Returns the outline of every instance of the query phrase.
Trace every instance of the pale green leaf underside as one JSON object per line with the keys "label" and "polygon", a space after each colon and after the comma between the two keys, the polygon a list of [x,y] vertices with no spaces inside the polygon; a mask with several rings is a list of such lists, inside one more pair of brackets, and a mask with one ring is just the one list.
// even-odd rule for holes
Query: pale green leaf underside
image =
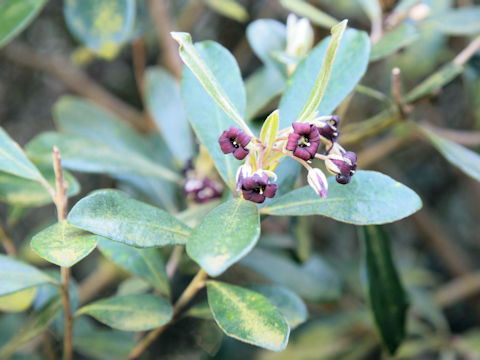
{"label": "pale green leaf underside", "polygon": [[360,225],[380,224],[397,221],[412,214],[421,208],[422,204],[421,199],[413,190],[383,174],[372,171],[357,171],[348,185],[337,184],[334,177],[328,178],[329,190],[327,198],[322,199],[308,186],[297,189],[271,202],[261,210],[263,214],[296,216],[309,215],[323,215],[339,221]]}
{"label": "pale green leaf underside", "polygon": [[209,281],[207,285],[208,301],[216,322],[227,335],[241,341],[271,350],[278,351],[283,350],[287,345],[290,329],[287,323],[281,314],[269,300],[262,295],[253,291],[243,288],[216,281]]}
{"label": "pale green leaf underside", "polygon": [[83,314],[87,314],[95,318],[99,321],[111,327],[126,331],[140,331],[152,329],[160,326],[168,322],[171,318],[173,310],[171,306],[166,299],[150,294],[136,294],[130,295],[118,296],[100,300],[85,306],[78,310],[75,316],[79,316]]}
{"label": "pale green leaf underside", "polygon": [[92,193],[78,202],[69,213],[68,220],[74,226],[125,244],[137,247],[157,247],[161,246],[185,244],[190,234],[190,229],[184,224],[163,210],[130,198],[122,192],[113,190],[100,190]]}
{"label": "pale green leaf underside", "polygon": [[233,264],[246,255],[255,245],[260,233],[260,221],[257,207],[251,202],[241,199],[232,199],[222,204],[209,213],[193,231],[191,237],[187,243],[186,249],[189,256],[194,260],[211,276],[217,276],[221,274]]}
{"label": "pale green leaf underside", "polygon": [[72,226],[65,221],[54,224],[34,236],[31,241],[31,246],[34,251],[43,258],[52,263],[62,267],[70,267],[84,258],[93,251],[99,238],[98,236]]}

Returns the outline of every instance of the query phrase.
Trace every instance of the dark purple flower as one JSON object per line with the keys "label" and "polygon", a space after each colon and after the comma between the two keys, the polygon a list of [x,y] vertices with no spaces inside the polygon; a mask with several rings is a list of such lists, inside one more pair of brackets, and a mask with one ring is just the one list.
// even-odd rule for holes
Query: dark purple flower
{"label": "dark purple flower", "polygon": [[331,172],[336,175],[336,181],[341,184],[345,184],[349,183],[351,176],[353,176],[357,168],[357,157],[355,153],[350,151],[348,151],[341,154],[330,154],[325,162],[327,169]]}
{"label": "dark purple flower", "polygon": [[250,143],[251,137],[241,130],[235,127],[231,126],[229,130],[222,133],[218,140],[222,151],[225,154],[232,153],[237,159],[241,160],[245,158],[250,151],[245,147]]}
{"label": "dark purple flower", "polygon": [[260,171],[261,172],[255,172],[252,176],[243,179],[241,187],[244,199],[252,201],[258,203],[263,203],[267,197],[269,198],[273,198],[277,190],[277,184],[269,184],[269,179],[268,175]]}
{"label": "dark purple flower", "polygon": [[339,134],[337,127],[339,122],[339,117],[335,115],[333,115],[330,119],[323,121],[322,120],[318,126],[317,126],[320,136],[321,136],[333,142],[334,141],[338,138]]}
{"label": "dark purple flower", "polygon": [[222,197],[222,186],[218,183],[206,178],[202,180],[196,178],[192,178],[188,179],[184,186],[184,190],[186,195],[192,198],[195,202],[200,203],[204,203],[216,198]]}
{"label": "dark purple flower", "polygon": [[318,130],[316,126],[308,123],[301,123],[295,122],[292,124],[294,132],[289,135],[286,147],[286,150],[293,151],[293,155],[306,161],[314,158],[319,146],[320,142],[320,138]]}

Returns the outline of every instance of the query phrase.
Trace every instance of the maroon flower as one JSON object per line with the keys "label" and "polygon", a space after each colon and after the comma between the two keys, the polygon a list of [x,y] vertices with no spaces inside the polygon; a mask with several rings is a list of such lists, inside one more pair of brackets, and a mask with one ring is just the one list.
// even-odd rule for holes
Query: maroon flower
{"label": "maroon flower", "polygon": [[252,138],[238,128],[231,126],[229,130],[222,133],[218,140],[222,151],[225,154],[232,153],[237,159],[241,160],[245,158],[249,152],[249,150],[245,148],[249,143]]}
{"label": "maroon flower", "polygon": [[320,136],[321,136],[333,142],[334,141],[338,138],[339,134],[337,127],[339,122],[339,118],[337,115],[333,115],[329,120],[323,121],[320,122],[320,126],[317,126]]}
{"label": "maroon flower", "polygon": [[336,175],[336,181],[341,184],[346,184],[350,182],[351,176],[353,176],[357,168],[357,157],[355,153],[350,151],[348,151],[340,155],[338,154],[333,154],[329,155],[325,163],[326,166],[329,171]]}
{"label": "maroon flower", "polygon": [[301,123],[295,122],[292,124],[294,132],[289,135],[286,147],[286,150],[293,151],[293,155],[306,161],[314,158],[319,146],[320,142],[320,138],[318,130],[316,126],[308,123]]}
{"label": "maroon flower", "polygon": [[218,183],[206,178],[202,180],[196,178],[192,178],[188,179],[184,186],[184,190],[186,195],[192,198],[195,202],[200,203],[204,203],[216,198],[222,197],[222,186]]}
{"label": "maroon flower", "polygon": [[277,190],[277,184],[269,184],[269,179],[268,175],[260,171],[260,172],[257,171],[250,177],[243,179],[241,186],[243,197],[248,200],[258,203],[263,203],[266,197],[273,198]]}

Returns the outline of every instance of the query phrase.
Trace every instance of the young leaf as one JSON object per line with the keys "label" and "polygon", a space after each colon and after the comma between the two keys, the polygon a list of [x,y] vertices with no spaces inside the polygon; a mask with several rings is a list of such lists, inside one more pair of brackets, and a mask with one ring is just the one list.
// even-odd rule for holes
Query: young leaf
{"label": "young leaf", "polygon": [[172,32],[171,35],[180,45],[179,50],[180,56],[185,64],[191,71],[209,94],[230,118],[246,131],[249,135],[253,135],[248,127],[245,123],[240,113],[223,88],[221,83],[217,79],[202,55],[192,43],[190,34],[182,32]]}
{"label": "young leaf", "polygon": [[167,323],[171,319],[173,311],[172,307],[166,299],[150,294],[136,294],[130,295],[111,297],[94,302],[79,309],[75,315],[77,317],[83,314],[87,314],[93,317],[99,321],[111,327],[126,331],[141,331],[155,328]]}
{"label": "young leaf", "polygon": [[5,312],[20,312],[24,311],[28,309],[32,303],[35,297],[37,291],[37,287],[31,287],[26,289],[13,293],[6,295],[0,297],[0,311]]}
{"label": "young leaf", "polygon": [[321,27],[328,29],[335,26],[339,21],[328,14],[313,6],[306,1],[302,0],[281,0],[281,4],[287,9],[301,16],[308,18],[312,23]]}
{"label": "young leaf", "polygon": [[399,25],[389,32],[385,33],[379,41],[373,45],[371,54],[370,55],[370,60],[373,61],[379,60],[390,55],[399,50],[411,44],[418,39],[419,34],[417,30],[416,26],[408,22],[406,22]]}
{"label": "young leaf", "polygon": [[[230,118],[214,100],[192,72],[186,66],[183,72],[181,86],[181,94],[185,105],[189,120],[199,140],[207,149],[214,162],[219,173],[225,182],[233,190],[236,185],[235,175],[239,162],[232,156],[227,156],[221,151],[218,140],[223,131],[227,130],[232,126],[237,126],[235,122]],[[245,92],[241,75],[236,62],[230,52],[219,44],[211,41],[195,44],[195,51],[202,59],[202,63],[210,68],[216,80],[226,92],[229,97],[236,107],[243,115],[245,107]]]}
{"label": "young leaf", "polygon": [[0,2],[0,48],[1,48],[14,38],[18,34],[25,29],[38,14],[46,3],[46,0],[4,0]]}
{"label": "young leaf", "polygon": [[318,256],[312,256],[304,265],[299,265],[295,263],[287,257],[278,255],[270,252],[266,250],[257,248],[239,262],[241,265],[274,282],[285,286],[294,291],[306,300],[314,302],[326,302],[338,300],[342,294],[342,285],[341,280],[335,270],[328,264]]}
{"label": "young leaf", "polygon": [[105,0],[101,1],[91,0],[64,0],[64,12],[65,20],[69,29],[76,38],[83,44],[98,55],[107,59],[113,59],[117,54],[121,47],[129,38],[134,29],[136,0]]}
{"label": "young leaf", "polygon": [[34,267],[19,261],[10,258],[4,255],[0,255],[0,296],[6,295],[12,293],[25,289],[50,282],[54,282],[54,280],[39,270]]}
{"label": "young leaf", "polygon": [[439,152],[444,156],[446,160],[469,176],[478,181],[480,181],[480,155],[476,152],[466,148],[456,143],[443,138],[426,129],[428,128],[421,128],[427,137]]}
{"label": "young leaf", "polygon": [[118,265],[152,285],[156,289],[169,296],[170,292],[169,284],[161,251],[155,248],[139,249],[106,239],[100,239],[99,244],[99,249],[103,255],[110,259]]}
{"label": "young leaf", "polygon": [[276,285],[253,285],[248,288],[263,295],[277,308],[284,317],[291,329],[293,329],[307,320],[308,314],[307,308],[301,299],[294,292],[287,288]]}
{"label": "young leaf", "polygon": [[405,330],[406,314],[408,307],[408,301],[400,279],[394,264],[390,248],[390,239],[381,226],[369,226],[367,227],[362,227],[362,236],[365,252],[365,270],[367,281],[367,289],[370,307],[381,338],[388,351],[393,355],[405,336]]}
{"label": "young leaf", "polygon": [[[8,204],[23,207],[43,206],[52,202],[52,198],[49,193],[39,182],[22,178],[6,173],[0,173],[0,199]],[[73,196],[79,193],[80,189],[80,185],[70,172],[64,171],[65,180],[67,181],[69,185],[67,191],[67,196]],[[45,169],[41,166],[39,169],[49,184],[54,188],[55,186],[55,176],[53,168]]]}
{"label": "young leaf", "polygon": [[[338,52],[332,67],[328,84],[323,84],[326,88],[319,104],[315,110],[321,115],[331,114],[335,109],[348,95],[355,87],[367,69],[370,52],[370,41],[368,36],[365,32],[352,29],[347,29],[344,33],[338,48]],[[314,89],[316,80],[323,63],[327,66],[328,60],[326,55],[330,42],[330,36],[319,43],[304,60],[300,62],[291,78],[280,103],[280,128],[290,126],[298,117]],[[317,88],[317,92],[322,88]]]}
{"label": "young leaf", "polygon": [[315,111],[319,105],[326,90],[335,58],[340,42],[347,25],[347,20],[345,20],[334,26],[331,30],[332,37],[328,46],[320,72],[317,77],[312,91],[302,111],[298,117],[297,121],[302,122],[306,121]]}
{"label": "young leaf", "polygon": [[455,9],[448,9],[447,11],[440,13],[428,18],[428,22],[434,25],[436,30],[449,35],[477,35],[480,31],[480,6],[474,6],[470,7],[467,7]]}
{"label": "young leaf", "polygon": [[250,290],[220,282],[214,281],[208,281],[207,285],[208,301],[216,322],[223,331],[229,336],[241,341],[271,350],[278,351],[282,350],[286,347],[290,331],[289,326],[279,311],[262,295]]}
{"label": "young leaf", "polygon": [[273,147],[277,134],[279,126],[279,112],[280,111],[276,110],[270,114],[265,121],[261,129],[260,138],[263,144],[267,146],[265,150],[268,153]]}
{"label": "young leaf", "polygon": [[193,148],[194,142],[183,105],[181,99],[179,85],[175,78],[162,68],[155,67],[147,70],[145,74],[145,97],[146,105],[156,124],[161,131],[164,139],[174,157],[184,162],[188,161],[193,155]]}
{"label": "young leaf", "polygon": [[40,334],[48,326],[61,310],[61,301],[58,296],[41,308],[34,312],[18,331],[0,350],[0,359],[9,359],[19,347],[25,344]]}
{"label": "young leaf", "polygon": [[[34,180],[38,180],[42,178],[41,174],[35,166],[28,159],[18,144],[11,139],[4,129],[0,127],[0,170],[24,178]],[[50,149],[51,154],[52,149]]]}
{"label": "young leaf", "polygon": [[222,204],[209,213],[193,231],[186,247],[187,254],[194,260],[211,276],[217,276],[221,274],[233,264],[250,252],[255,245],[260,234],[260,221],[257,207],[251,202],[241,199],[232,199]]}
{"label": "young leaf", "polygon": [[54,224],[34,236],[31,241],[31,246],[34,251],[43,258],[50,262],[62,267],[70,267],[89,255],[94,249],[99,238],[98,236],[72,226],[67,221],[63,221]]}
{"label": "young leaf", "polygon": [[334,177],[328,177],[329,193],[327,198],[321,198],[308,186],[297,189],[271,202],[260,211],[265,214],[297,216],[308,215],[323,215],[339,221],[359,225],[383,224],[396,221],[408,216],[420,209],[422,205],[421,199],[413,190],[383,174],[372,171],[357,171],[348,185],[341,185],[336,182]]}
{"label": "young leaf", "polygon": [[284,70],[280,68],[280,64],[272,57],[272,53],[276,52],[285,51],[286,45],[286,26],[282,23],[276,20],[270,19],[259,19],[250,23],[247,28],[246,33],[247,39],[256,56],[263,62],[266,67],[274,69],[277,71],[284,72]]}
{"label": "young leaf", "polygon": [[98,190],[77,202],[68,215],[68,221],[73,225],[80,228],[125,244],[137,247],[148,247],[185,244],[190,233],[190,229],[184,224],[163,210],[130,198],[122,192],[113,190]]}

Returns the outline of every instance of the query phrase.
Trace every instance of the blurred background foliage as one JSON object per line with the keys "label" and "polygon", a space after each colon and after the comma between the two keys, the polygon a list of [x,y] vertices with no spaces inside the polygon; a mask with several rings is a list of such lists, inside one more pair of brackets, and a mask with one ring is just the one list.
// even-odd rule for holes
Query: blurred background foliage
{"label": "blurred background foliage", "polygon": [[[468,0],[395,1],[311,0],[226,0],[124,1],[113,17],[100,1],[51,0],[47,2],[32,0],[28,27],[7,45],[7,36],[0,41],[0,125],[21,145],[38,165],[44,163],[42,143],[49,144],[48,136],[57,136],[68,169],[76,170],[70,181],[71,205],[93,189],[115,187],[173,212],[186,208],[181,188],[154,177],[157,172],[172,168],[177,177],[186,161],[197,150],[188,148],[188,129],[175,134],[154,115],[169,110],[172,117],[183,116],[181,105],[169,107],[177,98],[154,87],[160,82],[176,81],[181,69],[176,46],[168,35],[169,30],[189,31],[195,40],[215,40],[230,50],[237,60],[248,88],[255,85],[253,76],[270,65],[253,53],[248,37],[258,38],[267,35],[247,30],[251,21],[267,17],[284,23],[289,11],[309,18],[315,28],[315,44],[329,34],[328,28],[338,20],[349,18],[349,26],[369,32],[374,43],[368,71],[355,91],[339,106],[341,141],[359,154],[359,168],[380,170],[414,189],[422,197],[424,209],[408,218],[385,227],[392,241],[392,252],[410,300],[406,338],[395,359],[480,359],[480,188],[478,182],[478,158],[461,165],[467,155],[443,142],[445,138],[477,151],[480,147],[480,54],[475,54],[460,68],[449,68],[437,75],[428,95],[399,105],[403,116],[377,117],[394,103],[396,90],[406,93],[452,60],[480,33],[480,2]],[[223,336],[201,309],[170,327],[146,353],[143,358],[182,359],[382,359],[381,344],[372,321],[359,272],[363,259],[357,228],[321,217],[295,218],[269,218],[263,222],[259,247],[221,278],[237,284],[276,282],[290,287],[306,299],[310,319],[292,332],[288,348],[281,353],[268,352]],[[2,173],[0,177],[1,219],[0,235],[6,248],[17,249],[19,257],[41,267],[48,264],[31,252],[29,245],[32,234],[54,221],[54,209],[36,188],[21,187]],[[116,293],[143,292],[150,288],[96,251],[73,269],[75,301],[80,304]],[[76,358],[120,359],[133,348],[134,334],[108,329],[91,319],[80,318],[75,325]],[[35,332],[35,319],[25,320],[30,312],[44,305],[52,295],[51,285],[42,285],[35,291],[29,290],[12,299],[0,298],[0,342],[3,347],[21,327]],[[61,317],[57,317],[47,331],[21,347],[13,359],[47,359],[61,340]],[[193,263],[182,258],[171,292],[178,295],[194,271]],[[252,122],[260,124],[279,102],[275,96],[251,113]],[[104,12],[94,23],[82,23],[86,11]],[[409,119],[429,130],[427,137],[402,120]],[[443,152],[448,161],[428,142],[429,135]],[[10,0],[0,1],[0,19],[6,14],[1,12]],[[172,137],[159,138],[156,128]],[[8,24],[0,20],[0,34]],[[401,69],[392,79],[392,68]],[[198,212],[215,206],[207,203]],[[274,84],[276,74],[267,77]],[[182,151],[170,153],[177,145]],[[297,277],[281,276],[293,272]]]}

